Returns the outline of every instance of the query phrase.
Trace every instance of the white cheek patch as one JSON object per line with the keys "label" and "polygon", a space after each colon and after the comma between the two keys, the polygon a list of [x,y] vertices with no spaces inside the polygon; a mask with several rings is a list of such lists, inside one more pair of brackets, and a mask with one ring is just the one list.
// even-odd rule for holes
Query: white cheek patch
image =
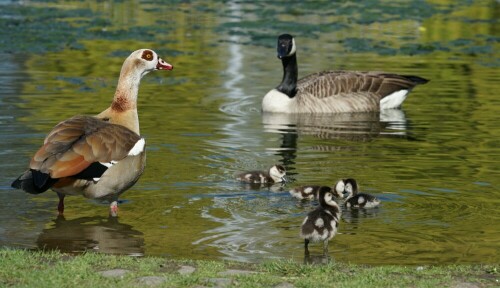
{"label": "white cheek patch", "polygon": [[338,181],[335,187],[335,190],[340,194],[342,194],[345,188],[345,185],[343,181],[341,180],[339,181]]}
{"label": "white cheek patch", "polygon": [[296,47],[295,40],[296,39],[292,38],[292,48],[290,52],[287,56],[290,56],[296,53]]}
{"label": "white cheek patch", "polygon": [[352,185],[351,183],[347,183],[345,186],[345,190],[350,193],[354,192],[353,191]]}
{"label": "white cheek patch", "polygon": [[312,187],[308,187],[304,189],[304,192],[308,194],[312,192],[313,190],[313,188]]}
{"label": "white cheek patch", "polygon": [[144,150],[145,144],[145,140],[146,139],[142,138],[140,140],[136,142],[136,143],[133,147],[129,152],[128,155],[131,156],[136,156],[143,152]]}

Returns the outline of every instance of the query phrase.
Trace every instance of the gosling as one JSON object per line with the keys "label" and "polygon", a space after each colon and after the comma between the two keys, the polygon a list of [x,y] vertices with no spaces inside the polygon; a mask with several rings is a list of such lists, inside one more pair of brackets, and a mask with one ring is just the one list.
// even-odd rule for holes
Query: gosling
{"label": "gosling", "polygon": [[286,169],[281,165],[274,165],[267,171],[250,171],[242,173],[237,176],[237,180],[247,183],[275,183],[286,182],[285,176],[286,174]]}
{"label": "gosling", "polygon": [[381,201],[374,196],[366,193],[358,193],[359,188],[357,183],[355,179],[349,178],[347,179],[339,180],[336,185],[335,188],[336,191],[343,194],[346,199],[344,205],[348,208],[373,208],[379,206],[380,202]]}
{"label": "gosling", "polygon": [[309,255],[308,245],[310,241],[315,242],[323,241],[323,255],[327,256],[328,250],[328,243],[337,233],[339,223],[341,215],[341,210],[337,203],[333,199],[334,195],[331,188],[323,185],[319,190],[319,205],[315,210],[310,212],[304,220],[301,227],[300,237],[304,239],[305,256]]}
{"label": "gosling", "polygon": [[[311,200],[318,199],[320,188],[324,186],[318,185],[306,185],[302,186],[296,187],[290,190],[289,191],[290,195],[295,198],[302,200]],[[336,198],[343,198],[343,194],[338,192],[335,188],[332,192]]]}

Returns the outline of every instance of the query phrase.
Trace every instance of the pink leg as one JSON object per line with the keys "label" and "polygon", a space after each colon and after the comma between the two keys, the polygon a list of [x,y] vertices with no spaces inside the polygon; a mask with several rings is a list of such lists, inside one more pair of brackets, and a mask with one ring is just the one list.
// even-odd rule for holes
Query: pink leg
{"label": "pink leg", "polygon": [[58,209],[59,215],[63,215],[64,211],[64,201],[65,195],[63,194],[57,193],[59,198],[59,199]]}
{"label": "pink leg", "polygon": [[112,201],[110,205],[110,216],[115,217],[117,217],[118,211],[118,202],[116,201]]}

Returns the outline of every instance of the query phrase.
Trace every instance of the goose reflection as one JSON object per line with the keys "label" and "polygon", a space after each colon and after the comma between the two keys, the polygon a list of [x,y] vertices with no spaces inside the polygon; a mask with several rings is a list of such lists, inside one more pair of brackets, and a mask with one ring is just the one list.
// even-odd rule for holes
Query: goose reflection
{"label": "goose reflection", "polygon": [[[391,109],[378,112],[348,113],[326,114],[295,114],[273,113],[263,113],[262,118],[262,122],[266,132],[286,134],[309,135],[323,139],[335,139],[360,142],[364,142],[372,140],[380,135],[399,137],[406,135],[406,125],[407,121],[404,112],[398,109]],[[289,148],[296,148],[291,144]],[[290,138],[285,141],[290,142]]]}
{"label": "goose reflection", "polygon": [[357,224],[354,226],[356,229],[356,225],[360,223],[360,219],[377,217],[379,213],[379,208],[367,209],[362,208],[360,209],[348,209],[344,207],[343,206],[342,217],[343,221],[354,224]]}
{"label": "goose reflection", "polygon": [[[354,142],[369,142],[380,136],[389,137],[407,138],[407,120],[404,112],[399,109],[390,109],[377,112],[348,113],[326,114],[296,114],[274,113],[262,113],[262,119],[263,127],[266,132],[282,134],[282,141],[280,147],[276,149],[276,155],[280,156],[282,162],[286,167],[291,180],[294,180],[293,173],[297,149],[298,138],[305,135],[323,139],[327,139],[340,140]],[[312,146],[311,149],[321,151],[336,151],[342,149],[351,149],[349,146],[329,145]]]}
{"label": "goose reflection", "polygon": [[268,191],[276,193],[282,192],[286,191],[286,184],[284,183],[276,183],[272,184],[266,183],[241,183],[241,185],[245,190],[252,191]]}
{"label": "goose reflection", "polygon": [[135,256],[144,256],[144,244],[143,233],[133,229],[130,225],[119,223],[117,217],[84,217],[71,220],[66,220],[63,216],[59,216],[54,221],[50,228],[44,229],[37,240],[37,245],[39,249],[50,250],[54,249],[69,253],[81,253],[87,251],[92,251],[110,254],[119,254]]}

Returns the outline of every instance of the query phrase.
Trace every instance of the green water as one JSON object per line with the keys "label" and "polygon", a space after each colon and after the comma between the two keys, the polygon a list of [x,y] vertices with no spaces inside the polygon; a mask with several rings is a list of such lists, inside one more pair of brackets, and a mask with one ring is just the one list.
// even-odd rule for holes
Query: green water
{"label": "green water", "polygon": [[[375,264],[477,263],[500,262],[500,176],[500,102],[499,98],[500,78],[500,4],[496,1],[405,1],[325,2],[281,1],[249,3],[234,1],[121,1],[117,2],[48,1],[0,5],[0,35],[0,191],[0,245],[77,252],[90,251],[136,255],[160,255],[174,258],[221,259],[256,262],[271,258],[291,258],[302,262],[304,248],[298,235],[300,224],[314,203],[299,202],[289,196],[288,189],[301,184],[332,184],[340,178],[356,177],[363,190],[383,200],[379,209],[344,212],[338,234],[330,244],[330,255],[334,260]],[[122,62],[131,51],[149,46],[175,67],[173,71],[154,72],[143,78],[139,94],[140,129],[148,144],[147,170],[136,185],[122,196],[119,219],[107,219],[107,205],[77,197],[66,197],[65,219],[56,219],[57,196],[51,192],[33,196],[10,188],[10,183],[24,170],[48,131],[59,121],[77,114],[96,114],[105,109],[111,101]],[[300,76],[327,69],[375,70],[418,75],[432,81],[413,90],[402,109],[385,113],[305,117],[271,117],[260,113],[260,102],[264,94],[279,83],[283,72],[274,47],[278,35],[286,32],[296,35]],[[293,181],[284,187],[247,187],[232,180],[237,171],[266,168],[274,163],[285,164]],[[310,253],[321,254],[321,245],[313,245]]]}

